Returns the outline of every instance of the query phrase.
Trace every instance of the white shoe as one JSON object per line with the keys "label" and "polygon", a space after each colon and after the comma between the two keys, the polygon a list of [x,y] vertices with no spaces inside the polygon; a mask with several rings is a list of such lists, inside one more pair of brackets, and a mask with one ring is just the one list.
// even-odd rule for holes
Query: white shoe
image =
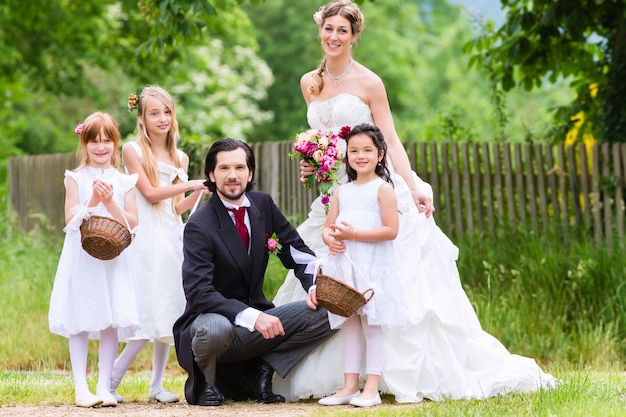
{"label": "white shoe", "polygon": [[154,392],[150,392],[149,399],[157,401],[163,403],[172,403],[180,401],[180,397],[179,396],[168,391],[161,387],[161,388]]}
{"label": "white shoe", "polygon": [[116,390],[119,386],[121,382],[121,380],[116,380],[112,378],[110,384],[111,389],[110,392],[117,402],[118,403],[123,403],[124,401],[123,397],[122,397],[118,394],[117,394]]}
{"label": "white shoe", "polygon": [[330,406],[339,405],[345,405],[350,404],[351,400],[357,398],[361,393],[360,391],[356,391],[356,392],[346,397],[339,398],[339,397],[328,396],[320,399],[318,402],[321,405],[326,405]]}
{"label": "white shoe", "polygon": [[118,403],[123,403],[124,401],[123,397],[120,395],[115,391],[112,391],[110,392],[113,397],[117,402]]}
{"label": "white shoe", "polygon": [[101,405],[103,407],[113,407],[117,406],[118,402],[117,401],[111,393],[107,391],[103,392],[96,392],[97,396],[98,397],[102,400]]}
{"label": "white shoe", "polygon": [[371,407],[376,405],[380,405],[382,402],[379,393],[377,393],[375,397],[371,399],[367,399],[355,398],[350,401],[349,404],[358,407]]}
{"label": "white shoe", "polygon": [[101,405],[104,401],[99,397],[91,393],[88,393],[88,395],[79,397],[80,396],[75,396],[75,402],[76,406],[80,407],[89,408]]}

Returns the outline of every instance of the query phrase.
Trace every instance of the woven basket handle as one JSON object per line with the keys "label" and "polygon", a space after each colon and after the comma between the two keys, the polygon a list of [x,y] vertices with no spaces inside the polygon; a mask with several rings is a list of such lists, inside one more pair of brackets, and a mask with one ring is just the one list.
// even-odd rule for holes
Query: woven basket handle
{"label": "woven basket handle", "polygon": [[132,231],[125,215],[124,210],[125,209],[121,209],[121,212],[125,222],[126,226],[131,233],[132,235]]}
{"label": "woven basket handle", "polygon": [[[365,298],[365,303],[369,302],[374,295],[374,290],[371,288],[368,289],[362,293]],[[365,295],[369,293],[369,296],[367,296]]]}

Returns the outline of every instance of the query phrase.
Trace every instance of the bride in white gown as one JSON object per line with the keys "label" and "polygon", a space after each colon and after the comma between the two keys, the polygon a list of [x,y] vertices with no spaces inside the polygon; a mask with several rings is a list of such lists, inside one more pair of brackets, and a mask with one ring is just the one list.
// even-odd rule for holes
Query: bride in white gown
{"label": "bride in white gown", "polygon": [[[365,24],[357,4],[339,0],[326,5],[315,16],[325,56],[319,68],[304,75],[301,80],[302,93],[308,106],[307,116],[310,127],[338,132],[341,127],[365,123],[376,124],[383,132],[389,148],[390,168],[401,215],[397,245],[401,268],[400,278],[406,297],[406,327],[385,332],[385,364],[380,385],[382,391],[393,394],[397,402],[418,402],[425,398],[437,401],[448,399],[481,399],[501,394],[529,392],[556,386],[558,380],[542,371],[533,359],[512,354],[494,337],[483,331],[469,300],[462,288],[456,265],[458,250],[437,226],[432,217],[432,188],[411,171],[406,154],[396,133],[383,83],[376,74],[352,59],[350,49]],[[321,397],[337,391],[343,384],[343,341],[341,331],[315,350],[284,378],[274,377],[274,391],[293,401],[300,398]],[[321,237],[325,216],[324,208],[318,197],[312,205],[308,219],[297,229],[308,246],[321,257],[329,253]],[[292,272],[274,298],[276,306],[305,298],[306,294]],[[340,183],[346,180],[343,174]]]}

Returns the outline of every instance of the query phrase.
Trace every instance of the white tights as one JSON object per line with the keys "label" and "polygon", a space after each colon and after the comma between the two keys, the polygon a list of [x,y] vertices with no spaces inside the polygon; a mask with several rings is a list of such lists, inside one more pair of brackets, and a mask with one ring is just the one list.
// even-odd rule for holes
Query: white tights
{"label": "white tights", "polygon": [[[128,342],[120,355],[115,362],[112,374],[111,390],[116,390],[130,365],[140,351],[148,344],[149,340],[134,340]],[[161,342],[155,340],[153,343],[153,359],[152,378],[150,386],[150,393],[156,392],[162,388],[164,374],[168,358],[170,344]]]}
{"label": "white tights", "polygon": [[[82,332],[75,335],[70,335],[69,344],[70,359],[74,378],[76,397],[86,398],[90,393],[87,382],[88,332]],[[98,368],[98,380],[96,388],[96,392],[108,393],[110,389],[110,384],[113,366],[117,352],[118,337],[116,329],[110,327],[100,332],[100,338]]]}
{"label": "white tights", "polygon": [[345,321],[341,328],[344,334],[344,372],[347,374],[360,374],[362,368],[364,352],[366,360],[365,369],[367,375],[381,375],[384,363],[384,329],[380,326],[372,326],[367,323],[367,317],[356,314]]}

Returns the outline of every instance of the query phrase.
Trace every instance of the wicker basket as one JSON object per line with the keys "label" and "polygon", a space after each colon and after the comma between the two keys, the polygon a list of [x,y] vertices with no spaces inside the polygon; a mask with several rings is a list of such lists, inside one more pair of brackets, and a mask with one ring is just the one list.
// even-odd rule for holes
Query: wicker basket
{"label": "wicker basket", "polygon": [[105,260],[110,260],[115,258],[125,249],[130,245],[133,237],[127,227],[114,219],[107,217],[93,215],[88,219],[84,219],[80,227],[81,235],[81,243],[84,250],[92,256],[98,259]]}
{"label": "wicker basket", "polygon": [[358,290],[342,281],[324,274],[319,268],[316,278],[316,296],[318,303],[332,313],[345,317],[349,317],[354,314],[371,299],[374,294],[374,291],[371,287],[361,294]]}

